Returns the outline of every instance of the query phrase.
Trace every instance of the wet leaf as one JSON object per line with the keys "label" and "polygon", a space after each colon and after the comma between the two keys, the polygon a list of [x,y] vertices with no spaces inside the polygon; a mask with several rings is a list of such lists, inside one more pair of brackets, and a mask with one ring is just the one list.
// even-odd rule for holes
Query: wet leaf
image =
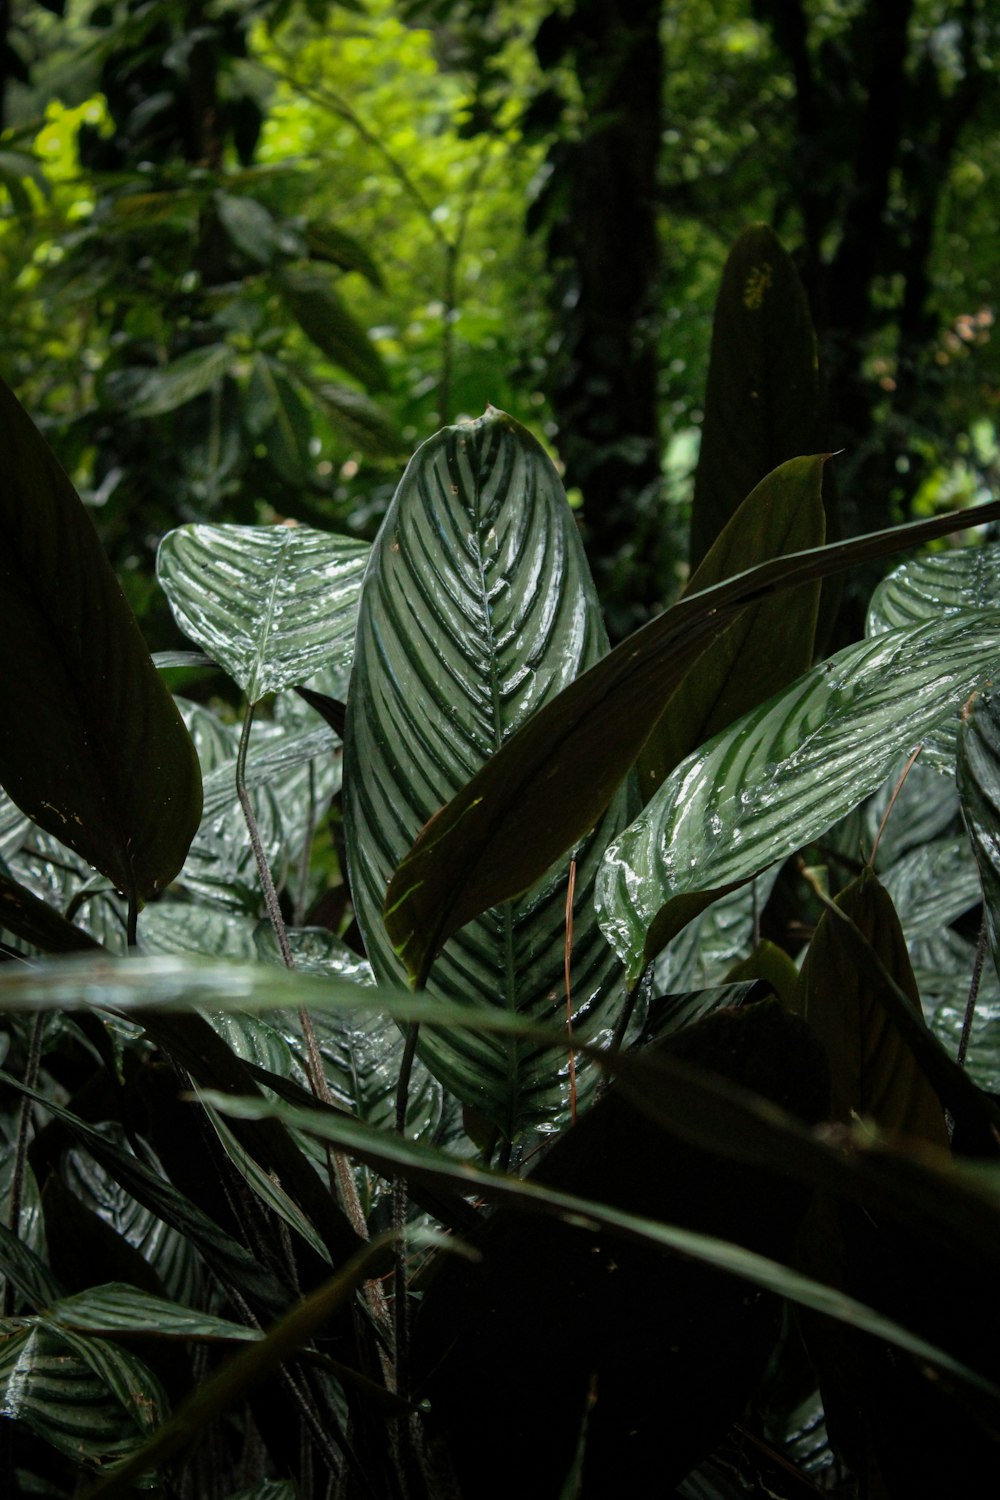
{"label": "wet leaf", "polygon": [[[419,945],[423,934],[396,931],[397,954],[383,924],[382,909],[389,878],[421,827],[536,710],[607,650],[599,606],[574,521],[553,467],[530,433],[492,408],[477,422],[447,429],[423,445],[409,465],[376,542],[364,587],[345,732],[345,820],[354,904],[372,965],[380,981],[405,982],[409,938]],[[495,1007],[538,1020],[564,1017],[565,912],[569,859],[554,867],[524,898],[486,913],[448,944],[426,980],[429,992],[475,1007]],[[417,1050],[446,1087],[510,1137],[539,1121],[554,1122],[568,1107],[567,1071],[530,1046],[436,1031],[422,1031]],[[583,1039],[613,1027],[623,998],[620,969],[598,929],[592,907],[593,882],[604,845],[627,818],[625,795],[620,794],[593,836],[578,847],[573,942],[573,1025]]]}
{"label": "wet leaf", "polygon": [[302,527],[261,527],[188,525],[170,532],[161,542],[156,569],[180,628],[228,672],[253,702],[296,682],[305,682],[333,659],[347,664],[351,658],[358,596],[369,551],[368,544]]}
{"label": "wet leaf", "polygon": [[598,884],[597,901],[604,930],[635,976],[687,919],[701,893],[729,888],[782,859],[822,833],[879,785],[899,756],[959,705],[1000,659],[1000,614],[974,614],[891,633],[846,648],[720,735],[678,767],[643,813],[609,848]]}
{"label": "wet leaf", "polygon": [[484,909],[524,891],[599,820],[614,791],[638,757],[668,698],[696,658],[743,607],[776,592],[990,519],[1000,506],[992,504],[771,561],[696,595],[689,595],[619,645],[534,714],[426,826],[393,877],[387,899],[386,919],[395,944],[404,945],[410,973],[419,983],[447,937]]}

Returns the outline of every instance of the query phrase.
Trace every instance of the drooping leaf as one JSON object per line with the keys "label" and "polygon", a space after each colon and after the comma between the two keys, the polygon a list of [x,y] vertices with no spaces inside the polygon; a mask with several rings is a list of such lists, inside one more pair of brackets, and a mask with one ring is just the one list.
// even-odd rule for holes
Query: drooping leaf
{"label": "drooping leaf", "polygon": [[[406,940],[398,956],[383,925],[382,907],[391,874],[424,823],[532,713],[607,650],[598,603],[573,519],[554,468],[533,438],[505,414],[492,409],[476,422],[447,429],[423,445],[409,465],[378,536],[364,585],[345,733],[345,819],[354,903],[370,960],[380,982],[405,980]],[[554,869],[520,901],[486,913],[447,947],[427,980],[431,993],[541,1019],[562,1016],[568,860]],[[424,1030],[418,1045],[423,1059],[452,1092],[510,1136],[534,1122],[556,1118],[568,1103],[565,1070],[528,1046]],[[628,814],[620,794],[597,831],[577,850],[576,915],[573,936],[573,1026],[584,1037],[613,1026],[622,998],[619,969],[595,924],[590,896],[601,849]]]}
{"label": "drooping leaf", "polygon": [[332,659],[350,662],[358,596],[369,550],[368,544],[298,526],[257,527],[189,525],[169,532],[160,545],[156,571],[181,629],[229,672],[252,703],[295,682],[305,682]]}
{"label": "drooping leaf", "polygon": [[150,659],[137,624],[99,544],[90,519],[57,462],[8,388],[0,385],[0,440],[7,479],[0,503],[5,544],[0,557],[0,679],[6,703],[18,706],[0,722],[0,783],[26,813],[125,891],[146,899],[163,888],[178,871],[199,821],[201,790],[197,758],[180,718]]}
{"label": "drooping leaf", "polygon": [[[854,952],[843,942],[841,926],[825,912],[812,939],[799,978],[797,1005],[825,1044],[831,1065],[834,1117],[846,1122],[857,1116],[873,1120],[888,1131],[924,1140],[946,1151],[949,1138],[941,1105],[917,1059],[856,963]],[[901,927],[888,894],[873,873],[867,869],[838,896],[836,904],[852,918],[910,1001],[914,1015],[923,1025],[923,1014]]]}
{"label": "drooping leaf", "polygon": [[692,512],[690,562],[696,567],[744,498],[772,469],[794,456],[815,451],[821,441],[819,417],[820,388],[816,346],[806,296],[793,263],[772,229],[762,224],[745,229],[730,252],[716,304],[700,455],[696,471]]}
{"label": "drooping leaf", "polygon": [[[670,699],[639,760],[640,788],[645,801],[678,763],[700,745],[799,676],[811,665],[821,584],[817,582],[749,607],[699,657]],[[691,578],[686,591],[694,594],[763,561],[824,544],[825,514],[821,493],[822,458],[793,458],[760,480],[729,518]]]}
{"label": "drooping leaf", "polygon": [[419,982],[447,937],[484,909],[524,891],[597,822],[617,787],[639,755],[669,696],[705,647],[742,607],[775,593],[1000,515],[1000,502],[777,559],[695,595],[689,595],[630,637],[535,713],[428,824],[394,876],[387,896],[386,920],[395,944],[405,947],[410,972]]}
{"label": "drooping leaf", "polygon": [[790,854],[820,834],[879,786],[898,756],[957,707],[1000,658],[1000,614],[982,613],[894,632],[846,648],[744,718],[678,767],[643,813],[609,849],[598,884],[597,899],[603,928],[634,975],[678,931],[705,893],[730,888]]}
{"label": "drooping leaf", "polygon": [[142,373],[135,390],[131,405],[131,416],[145,418],[163,415],[185,405],[218,386],[233,364],[234,352],[227,344],[214,344],[187,352],[171,363]]}
{"label": "drooping leaf", "polygon": [[359,380],[367,390],[383,390],[388,382],[382,359],[366,331],[350,312],[329,278],[316,270],[291,268],[284,270],[276,279],[286,306],[306,334],[331,361]]}
{"label": "drooping leaf", "polygon": [[63,1289],[39,1255],[5,1224],[0,1223],[0,1273],[5,1279],[9,1279],[21,1296],[25,1298],[33,1310],[40,1310],[55,1303],[64,1293]]}

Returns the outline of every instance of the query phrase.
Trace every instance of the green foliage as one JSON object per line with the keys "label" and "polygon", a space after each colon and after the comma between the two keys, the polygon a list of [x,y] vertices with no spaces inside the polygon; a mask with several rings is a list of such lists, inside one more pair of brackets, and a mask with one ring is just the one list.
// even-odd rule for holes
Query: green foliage
{"label": "green foliage", "polygon": [[[919,1473],[964,1491],[995,1461],[999,1398],[996,990],[989,990],[968,1073],[950,1056],[951,1012],[966,1002],[981,896],[962,805],[986,892],[982,942],[995,950],[998,772],[989,683],[1000,659],[995,547],[909,561],[876,591],[867,638],[812,664],[819,582],[833,573],[998,517],[1000,504],[826,545],[820,454],[787,455],[725,519],[711,502],[705,558],[684,598],[610,651],[584,549],[554,465],[531,432],[500,410],[443,430],[416,450],[372,546],[316,527],[186,523],[161,539],[158,576],[215,699],[170,701],[73,488],[13,396],[2,397],[10,539],[0,599],[0,686],[10,709],[0,741],[0,1038],[3,1464],[13,1494],[185,1489],[268,1497],[509,1495],[529,1449],[546,1495],[722,1494],[735,1461],[741,1483],[792,1500],[821,1468],[845,1495],[910,1496]],[[267,273],[316,345],[361,375],[364,355],[312,264],[287,264],[262,215],[221,197],[217,218],[248,268],[248,306]],[[181,351],[132,392],[144,419],[170,419],[236,381],[226,338]],[[808,1405],[830,1416],[817,1452],[800,1466],[795,1415]],[[894,796],[899,758],[927,735],[934,754]],[[334,235],[324,247],[370,277],[373,268]],[[733,1424],[756,1441],[733,1457]]]}

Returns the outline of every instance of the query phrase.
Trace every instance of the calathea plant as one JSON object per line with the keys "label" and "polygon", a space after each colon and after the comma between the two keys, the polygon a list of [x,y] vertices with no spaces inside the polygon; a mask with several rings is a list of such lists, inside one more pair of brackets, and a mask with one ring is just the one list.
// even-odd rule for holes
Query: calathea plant
{"label": "calathea plant", "polygon": [[[866,639],[811,664],[821,578],[997,515],[1000,506],[825,546],[822,456],[786,456],[720,519],[683,598],[610,652],[575,525],[551,462],[530,434],[500,411],[441,432],[416,452],[373,547],[306,528],[184,527],[163,539],[159,576],[185,633],[246,695],[244,715],[172,697],[153,668],[69,483],[9,391],[0,406],[5,455],[0,805],[5,1225],[1,1231],[3,1458],[13,1493],[206,1493],[265,1497],[565,1495],[727,1495],[737,1481],[793,1500],[823,1467],[846,1494],[956,1492],[994,1460],[998,1416],[996,1102],[954,1059],[950,1019],[976,953],[962,918],[984,899],[983,951],[995,944],[997,733],[990,679],[1000,655],[996,549],[980,546],[907,563],[876,590]],[[756,939],[776,869],[801,850],[816,898],[796,954]],[[318,919],[342,907],[341,838],[361,942],[349,947]],[[901,755],[925,745],[877,839]]]}

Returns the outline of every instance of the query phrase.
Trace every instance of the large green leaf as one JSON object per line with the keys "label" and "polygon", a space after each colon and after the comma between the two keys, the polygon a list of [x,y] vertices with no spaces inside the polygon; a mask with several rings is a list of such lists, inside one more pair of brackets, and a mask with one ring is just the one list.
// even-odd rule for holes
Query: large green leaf
{"label": "large green leaf", "polygon": [[[364,585],[345,735],[345,816],[354,903],[373,967],[379,980],[404,980],[407,970],[383,927],[382,907],[389,878],[423,824],[531,714],[607,650],[598,604],[575,525],[554,468],[535,440],[508,416],[491,408],[479,421],[445,430],[423,445],[409,465],[378,536]],[[521,900],[486,913],[447,946],[428,978],[430,992],[543,1020],[565,1013],[563,982],[568,859],[552,870]],[[510,1136],[532,1123],[557,1117],[567,1106],[568,1077],[530,1046],[424,1030],[419,1043],[425,1062],[453,1092]],[[622,995],[619,967],[596,926],[591,893],[602,849],[627,816],[624,795],[618,794],[598,830],[577,849],[577,915],[573,938],[573,1021],[583,1037],[613,1026]]]}
{"label": "large green leaf", "polygon": [[350,662],[359,592],[369,550],[367,544],[300,526],[261,527],[189,525],[169,532],[160,545],[156,569],[180,628],[228,671],[254,704],[267,693],[307,680],[332,661]]}
{"label": "large green leaf", "polygon": [[150,417],[163,415],[184,405],[217,386],[229,371],[235,359],[234,351],[227,344],[215,344],[192,350],[171,363],[142,373],[134,393],[130,414],[135,417]]}
{"label": "large green leaf", "polygon": [[613,793],[642,750],[668,698],[697,657],[742,607],[775,593],[993,518],[1000,510],[999,502],[773,560],[695,595],[689,595],[626,640],[537,711],[425,828],[394,876],[387,897],[385,918],[394,942],[404,950],[411,974],[419,981],[448,936],[481,911],[524,891],[599,820]]}
{"label": "large green leaf", "polygon": [[813,452],[819,445],[819,376],[816,347],[806,296],[792,261],[773,231],[764,224],[745,229],[729,255],[716,305],[699,461],[696,471],[692,510],[690,562],[697,566],[746,495],[775,467],[796,455]]}
{"label": "large green leaf", "polygon": [[25,812],[113,881],[119,889],[145,899],[163,888],[180,868],[200,817],[201,791],[197,758],[180,718],[153,665],[133,615],[99,543],[91,521],[56,460],[8,388],[0,384],[0,439],[7,478],[0,496],[0,522],[5,540],[0,556],[0,683],[6,707],[0,722],[0,783]]}
{"label": "large green leaf", "polygon": [[[702,654],[671,697],[639,760],[641,794],[647,799],[670,771],[693,750],[808,669],[812,657],[821,585],[817,582],[749,607]],[[825,513],[821,494],[822,458],[793,458],[768,474],[746,497],[718,535],[689,582],[686,592],[697,593],[760,562],[821,545],[825,538]]]}
{"label": "large green leaf", "polygon": [[1000,613],[979,613],[885,634],[842,650],[741,720],[679,766],[636,822],[610,847],[598,882],[597,901],[604,930],[634,975],[704,903],[703,893],[731,888],[814,839],[878,787],[899,755],[962,702],[1000,658]]}
{"label": "large green leaf", "polygon": [[69,952],[99,946],[95,939],[82,929],[77,927],[23,886],[0,870],[0,927],[44,952],[55,953]]}

